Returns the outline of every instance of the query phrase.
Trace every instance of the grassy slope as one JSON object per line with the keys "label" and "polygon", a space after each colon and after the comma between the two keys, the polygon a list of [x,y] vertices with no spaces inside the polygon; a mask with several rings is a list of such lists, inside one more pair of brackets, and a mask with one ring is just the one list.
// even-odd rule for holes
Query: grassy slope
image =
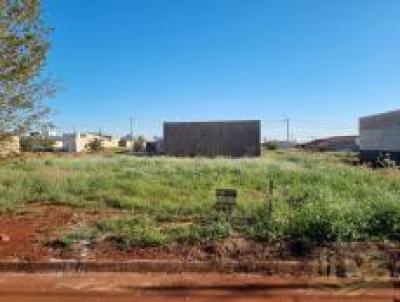
{"label": "grassy slope", "polygon": [[[158,245],[178,240],[193,241],[226,237],[235,232],[260,241],[281,239],[290,240],[308,240],[319,243],[325,242],[359,240],[379,238],[395,240],[400,239],[400,183],[398,174],[347,166],[334,156],[272,152],[259,159],[198,159],[142,158],[119,155],[105,157],[99,156],[90,156],[83,158],[58,158],[54,157],[7,162],[0,167],[0,211],[11,211],[27,202],[51,202],[80,207],[105,208],[109,207],[131,211],[132,219],[104,221],[69,236],[68,241],[83,235],[94,237],[106,232],[120,236],[122,245]],[[239,189],[239,204],[233,220],[229,220],[214,211],[214,188],[233,187]],[[270,214],[265,203],[268,184],[272,178],[275,184],[274,211]]]}

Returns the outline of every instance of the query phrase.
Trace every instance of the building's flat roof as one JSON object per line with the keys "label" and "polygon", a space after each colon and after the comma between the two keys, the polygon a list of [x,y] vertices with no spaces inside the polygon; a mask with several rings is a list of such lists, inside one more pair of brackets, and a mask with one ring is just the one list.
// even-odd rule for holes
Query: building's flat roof
{"label": "building's flat roof", "polygon": [[205,121],[165,121],[164,124],[192,124],[219,123],[259,123],[262,121],[260,120],[209,120]]}
{"label": "building's flat roof", "polygon": [[365,128],[371,128],[382,127],[392,125],[396,123],[400,123],[400,110],[394,110],[396,111],[392,111],[371,115],[362,117],[359,119],[360,123],[360,127]]}
{"label": "building's flat roof", "polygon": [[400,108],[399,110],[395,110],[389,111],[384,112],[370,115],[364,116],[359,119],[361,119],[378,118],[383,116],[392,115],[396,115],[400,114]]}

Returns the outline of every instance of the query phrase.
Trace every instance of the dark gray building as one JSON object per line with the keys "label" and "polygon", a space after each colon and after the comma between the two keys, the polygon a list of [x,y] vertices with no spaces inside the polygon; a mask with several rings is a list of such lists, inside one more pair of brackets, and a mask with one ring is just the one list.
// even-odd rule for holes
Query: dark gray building
{"label": "dark gray building", "polygon": [[359,123],[360,156],[361,160],[375,162],[378,158],[387,154],[393,160],[400,162],[400,110],[373,115],[360,118]]}
{"label": "dark gray building", "polygon": [[260,156],[261,152],[261,122],[258,120],[251,120],[247,121],[224,121],[202,122],[164,122],[164,150],[166,155],[187,157],[200,156],[212,157],[219,156],[239,157],[248,156]]}

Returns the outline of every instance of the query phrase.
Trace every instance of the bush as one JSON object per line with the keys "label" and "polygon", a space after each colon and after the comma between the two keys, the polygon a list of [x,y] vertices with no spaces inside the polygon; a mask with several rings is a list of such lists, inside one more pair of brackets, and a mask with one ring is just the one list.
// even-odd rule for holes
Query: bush
{"label": "bush", "polygon": [[117,238],[115,243],[119,248],[123,249],[127,249],[133,246],[156,246],[163,245],[166,241],[166,237],[149,219],[141,218],[132,218],[134,219],[124,220],[121,219],[117,220],[111,220],[103,222],[97,223],[95,227],[98,232],[103,233],[111,233]]}
{"label": "bush", "polygon": [[135,152],[144,152],[145,150],[145,145],[146,141],[144,137],[143,136],[139,136],[134,140],[134,144],[133,148]]}
{"label": "bush", "polygon": [[95,237],[100,234],[111,233],[115,239],[116,246],[122,249],[128,249],[135,246],[147,247],[148,246],[160,246],[172,242],[179,242],[194,243],[200,241],[210,241],[229,237],[232,231],[231,224],[225,220],[218,218],[212,221],[207,225],[204,226],[196,224],[181,227],[171,226],[158,227],[153,219],[143,216],[139,216],[131,219],[126,219],[110,220],[97,223],[92,231],[92,235]]}
{"label": "bush", "polygon": [[232,227],[230,223],[221,219],[217,219],[216,221],[210,223],[210,225],[202,226],[194,224],[184,228],[174,229],[169,231],[171,238],[171,240],[176,241],[193,243],[199,241],[211,241],[215,240],[222,239],[229,237],[232,232]]}
{"label": "bush", "polygon": [[265,149],[268,150],[273,151],[278,149],[278,146],[276,142],[266,142],[264,145]]}
{"label": "bush", "polygon": [[367,238],[385,239],[396,240],[400,240],[400,203],[386,202],[381,203],[374,203],[369,210],[366,219],[365,227],[365,231]]}
{"label": "bush", "polygon": [[86,147],[92,152],[100,152],[104,149],[103,145],[102,140],[98,138],[94,138],[93,140],[88,143]]}
{"label": "bush", "polygon": [[273,211],[272,216],[267,209],[264,207],[259,209],[254,217],[252,217],[253,222],[248,228],[246,232],[248,236],[252,239],[259,241],[265,241],[269,242],[282,239],[285,235],[286,222],[279,219],[279,214]]}

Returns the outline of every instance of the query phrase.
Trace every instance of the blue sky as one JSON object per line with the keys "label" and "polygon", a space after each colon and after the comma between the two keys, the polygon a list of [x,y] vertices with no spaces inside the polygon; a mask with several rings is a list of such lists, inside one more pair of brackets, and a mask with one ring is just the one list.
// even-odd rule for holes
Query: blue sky
{"label": "blue sky", "polygon": [[99,130],[123,135],[129,131],[129,116],[134,117],[136,134],[143,133],[148,136],[160,134],[162,120],[175,120],[263,119],[263,135],[273,138],[283,138],[285,133],[283,118],[290,117],[292,124],[291,137],[303,140],[324,135],[356,133],[358,116],[400,108],[400,1],[378,0],[317,0],[282,0],[276,1],[256,0],[44,0],[45,21],[55,29],[47,69],[62,87],[57,96],[51,103],[55,122],[63,131],[78,130]]}

